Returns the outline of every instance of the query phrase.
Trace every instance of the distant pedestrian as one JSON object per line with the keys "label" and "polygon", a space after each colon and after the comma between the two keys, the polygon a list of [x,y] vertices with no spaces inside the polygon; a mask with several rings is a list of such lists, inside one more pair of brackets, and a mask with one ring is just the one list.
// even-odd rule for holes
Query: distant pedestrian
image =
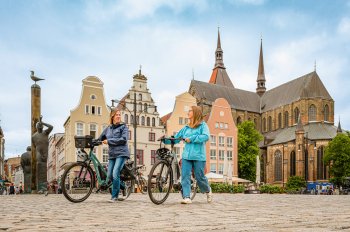
{"label": "distant pedestrian", "polygon": [[13,183],[12,182],[9,188],[9,195],[14,195],[15,193],[15,187]]}

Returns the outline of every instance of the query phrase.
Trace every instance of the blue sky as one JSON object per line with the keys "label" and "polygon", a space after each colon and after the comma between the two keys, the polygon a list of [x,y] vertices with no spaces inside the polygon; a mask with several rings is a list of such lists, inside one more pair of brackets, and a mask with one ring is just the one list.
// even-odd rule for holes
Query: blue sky
{"label": "blue sky", "polygon": [[30,87],[33,83],[29,77],[29,70],[35,70],[37,75],[46,79],[40,83],[42,90],[42,112],[45,121],[54,125],[54,133],[63,132],[63,123],[67,119],[70,110],[78,104],[81,90],[81,80],[90,75],[96,75],[104,82],[106,101],[124,96],[132,84],[132,78],[142,63],[142,71],[148,78],[148,86],[161,114],[166,114],[172,110],[175,96],[187,90],[194,70],[194,78],[203,81],[209,81],[214,62],[217,34],[217,27],[220,26],[222,48],[224,52],[224,62],[228,73],[235,87],[255,92],[260,41],[261,35],[263,39],[266,85],[269,89],[313,71],[315,60],[318,74],[335,101],[335,118],[340,116],[343,128],[350,129],[350,106],[349,97],[350,75],[350,0],[212,0],[175,0],[69,1],[27,1],[1,0],[0,9],[0,118],[6,141],[5,148],[6,157],[22,154],[30,143]]}

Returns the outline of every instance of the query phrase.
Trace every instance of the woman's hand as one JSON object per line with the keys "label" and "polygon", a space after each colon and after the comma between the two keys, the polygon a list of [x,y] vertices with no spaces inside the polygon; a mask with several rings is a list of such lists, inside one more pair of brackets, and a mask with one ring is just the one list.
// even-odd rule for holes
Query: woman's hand
{"label": "woman's hand", "polygon": [[107,144],[108,143],[107,139],[102,141],[103,144]]}
{"label": "woman's hand", "polygon": [[186,138],[185,141],[186,143],[190,143],[192,141],[188,138]]}

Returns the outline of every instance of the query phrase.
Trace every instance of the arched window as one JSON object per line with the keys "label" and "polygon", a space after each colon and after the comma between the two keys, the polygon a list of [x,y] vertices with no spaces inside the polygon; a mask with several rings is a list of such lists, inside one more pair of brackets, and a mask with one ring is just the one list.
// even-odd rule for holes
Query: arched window
{"label": "arched window", "polygon": [[242,120],[240,116],[238,117],[237,118],[237,125],[241,124]]}
{"label": "arched window", "polygon": [[278,115],[278,129],[282,128],[282,115],[280,112]]}
{"label": "arched window", "polygon": [[142,101],[142,94],[141,93],[137,96],[139,96],[138,99],[140,101]]}
{"label": "arched window", "polygon": [[272,118],[270,115],[268,118],[268,131],[272,131]]}
{"label": "arched window", "polygon": [[144,111],[147,112],[148,108],[148,107],[147,103],[144,103]]}
{"label": "arched window", "polygon": [[275,181],[282,181],[282,154],[280,150],[278,150],[275,152],[274,159],[274,163],[275,169],[274,171]]}
{"label": "arched window", "polygon": [[316,121],[316,110],[317,112],[315,105],[311,104],[313,105],[310,105],[308,113],[309,122],[312,121]]}
{"label": "arched window", "polygon": [[144,127],[145,123],[145,117],[143,115],[141,118],[141,125],[143,125]]}
{"label": "arched window", "polygon": [[152,125],[154,128],[155,124],[155,118],[153,116],[152,121]]}
{"label": "arched window", "polygon": [[263,118],[263,132],[266,132],[266,118]]}
{"label": "arched window", "polygon": [[150,126],[150,117],[147,117],[147,124],[145,125]]}
{"label": "arched window", "polygon": [[284,128],[287,128],[289,125],[289,115],[288,111],[285,111],[284,116]]}
{"label": "arched window", "polygon": [[134,119],[133,115],[130,115],[130,124],[134,124]]}
{"label": "arched window", "polygon": [[324,154],[325,150],[323,146],[322,146],[317,149],[317,179],[319,180],[323,180],[327,179],[326,176],[326,166],[323,159],[324,158]]}
{"label": "arched window", "polygon": [[143,103],[139,102],[139,111],[142,111],[142,104]]}
{"label": "arched window", "polygon": [[324,121],[329,121],[329,106],[326,104],[324,107]]}
{"label": "arched window", "polygon": [[296,174],[296,156],[295,151],[292,151],[290,155],[290,176],[295,176]]}
{"label": "arched window", "polygon": [[256,130],[257,128],[257,119],[255,117],[254,120],[253,119],[255,126]]}
{"label": "arched window", "polygon": [[128,114],[125,114],[124,117],[124,123],[126,124],[130,123],[128,121]]}
{"label": "arched window", "polygon": [[294,110],[294,124],[297,124],[298,123],[298,119],[300,111],[299,110],[297,106]]}
{"label": "arched window", "polygon": [[136,124],[139,125],[139,116],[136,116]]}

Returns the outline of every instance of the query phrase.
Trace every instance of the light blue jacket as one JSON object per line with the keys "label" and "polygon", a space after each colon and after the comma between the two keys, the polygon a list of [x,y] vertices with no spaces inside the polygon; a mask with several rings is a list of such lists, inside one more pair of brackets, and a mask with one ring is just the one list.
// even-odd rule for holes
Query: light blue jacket
{"label": "light blue jacket", "polygon": [[[210,135],[208,126],[207,125],[203,120],[200,125],[196,128],[192,128],[187,125],[178,132],[174,137],[177,138],[182,138],[184,139],[189,138],[190,142],[185,144],[185,147],[182,156],[183,159],[190,160],[206,161],[206,151],[205,144],[209,139],[209,135]],[[165,140],[166,144],[170,144],[170,141],[166,141]]]}

